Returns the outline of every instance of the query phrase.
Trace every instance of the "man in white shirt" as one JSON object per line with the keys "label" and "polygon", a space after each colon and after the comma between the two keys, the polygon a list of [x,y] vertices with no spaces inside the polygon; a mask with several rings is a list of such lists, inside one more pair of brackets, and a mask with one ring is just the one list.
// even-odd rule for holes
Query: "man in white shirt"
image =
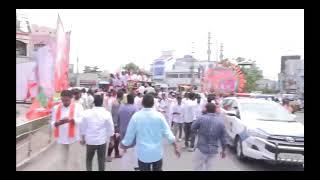
{"label": "man in white shirt", "polygon": [[94,94],[92,90],[90,90],[88,91],[87,104],[87,109],[89,109],[93,108],[94,104],[94,100],[93,96]]}
{"label": "man in white shirt", "polygon": [[94,101],[95,107],[84,112],[80,130],[82,136],[81,145],[87,144],[86,165],[87,171],[92,171],[92,161],[96,150],[97,150],[99,171],[105,171],[105,158],[107,146],[110,142],[110,138],[114,133],[114,124],[111,115],[111,113],[106,110],[103,106],[103,99],[101,95],[94,95]]}
{"label": "man in white shirt", "polygon": [[[193,151],[195,139],[193,135],[192,137],[191,126],[192,124],[195,119],[196,109],[197,103],[195,99],[195,94],[193,93],[189,93],[186,98],[187,98],[184,105],[183,104],[184,120],[184,124],[185,142],[185,148],[189,148],[189,151]],[[189,140],[190,142],[190,147],[189,144]]]}
{"label": "man in white shirt", "polygon": [[201,116],[204,109],[202,104],[201,103],[201,96],[199,95],[198,94],[196,98],[197,102],[197,103],[195,111],[195,116],[194,120],[199,119],[197,118]]}
{"label": "man in white shirt", "polygon": [[171,124],[169,119],[168,116],[167,111],[168,113],[168,98],[167,100],[166,95],[163,91],[163,93],[161,93],[161,96],[159,100],[159,112],[161,112],[164,116],[169,126],[170,128],[171,126]]}
{"label": "man in white shirt", "polygon": [[136,81],[137,81],[137,76],[134,72],[131,76],[131,80]]}
{"label": "man in white shirt", "polygon": [[121,81],[119,73],[116,73],[116,76],[113,80],[113,84],[116,91],[117,91],[122,88],[122,79]]}
{"label": "man in white shirt", "polygon": [[[180,141],[183,139],[181,139],[182,135],[182,129],[184,120],[183,113],[183,107],[181,103],[182,102],[182,98],[183,97],[179,96],[177,98],[177,104],[174,105],[172,109],[172,113],[173,129],[173,133],[176,138],[177,139]],[[177,136],[178,130],[179,132],[179,140]]]}
{"label": "man in white shirt", "polygon": [[86,89],[84,88],[80,91],[82,92],[81,95],[82,102],[83,104],[82,105],[84,109],[84,110],[88,108],[87,105],[87,100],[88,96],[86,92]]}
{"label": "man in white shirt", "polygon": [[134,103],[135,107],[139,110],[142,109],[142,97],[143,97],[141,93],[139,91],[137,95],[134,99]]}
{"label": "man in white shirt", "polygon": [[168,110],[167,114],[168,112],[168,117],[171,123],[171,125],[170,123],[171,127],[173,127],[172,118],[172,113],[173,107],[176,103],[177,105],[177,99],[175,98],[175,94],[173,93],[169,93],[168,98]]}
{"label": "man in white shirt", "polygon": [[79,89],[75,89],[71,90],[73,91],[73,101],[76,103],[78,103],[82,105],[83,103],[83,99],[82,101],[81,95],[82,95]]}
{"label": "man in white shirt", "polygon": [[122,82],[124,88],[127,88],[127,76],[126,76],[124,71],[123,70],[121,77],[120,78]]}
{"label": "man in white shirt", "polygon": [[142,81],[142,77],[141,74],[138,74],[137,77],[137,81]]}
{"label": "man in white shirt", "polygon": [[149,83],[145,83],[145,87],[147,87],[145,89],[146,93],[156,93],[155,89],[152,87],[151,87]]}
{"label": "man in white shirt", "polygon": [[146,86],[142,85],[138,88],[138,92],[141,94],[144,94],[145,88],[145,87]]}
{"label": "man in white shirt", "polygon": [[[80,136],[79,127],[82,118],[83,108],[80,104],[72,102],[72,98],[73,96],[72,91],[68,90],[63,90],[61,93],[61,101],[63,102],[53,107],[52,112],[52,118],[51,125],[54,131],[54,136],[58,143],[60,147],[61,157],[62,158],[61,162],[62,166],[61,165],[62,170],[71,170],[70,165],[69,157],[73,149],[72,145],[76,142],[80,140]],[[74,161],[79,159],[70,159]],[[78,163],[73,163],[76,164]]]}

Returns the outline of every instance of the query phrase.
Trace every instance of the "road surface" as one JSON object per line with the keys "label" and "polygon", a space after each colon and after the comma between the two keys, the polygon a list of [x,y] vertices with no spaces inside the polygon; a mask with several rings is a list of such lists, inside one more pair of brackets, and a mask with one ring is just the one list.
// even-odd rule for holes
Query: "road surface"
{"label": "road surface", "polygon": [[[214,166],[214,170],[219,171],[301,171],[305,170],[299,166],[287,165],[274,165],[266,163],[262,161],[255,160],[251,160],[241,161],[236,158],[235,154],[232,150],[228,149],[227,152],[227,156],[224,160],[217,156],[216,160],[216,164]],[[193,160],[193,152],[189,152],[183,149],[180,159],[176,158],[173,152],[173,148],[169,144],[164,143],[164,152],[163,171],[192,171],[193,169],[192,158]],[[42,154],[33,160],[23,168],[18,170],[27,171],[52,171],[59,170],[59,152],[58,145],[55,145]],[[81,146],[78,142],[74,146],[75,150],[71,154],[71,158],[79,160],[72,165],[72,170],[77,171],[85,171],[85,146]],[[113,159],[113,162],[106,162],[106,171],[120,171],[122,166],[121,165],[121,159]],[[297,120],[304,123],[304,113],[297,113]],[[98,170],[96,154],[93,161],[93,169],[94,171]],[[182,148],[183,142],[178,143]]]}

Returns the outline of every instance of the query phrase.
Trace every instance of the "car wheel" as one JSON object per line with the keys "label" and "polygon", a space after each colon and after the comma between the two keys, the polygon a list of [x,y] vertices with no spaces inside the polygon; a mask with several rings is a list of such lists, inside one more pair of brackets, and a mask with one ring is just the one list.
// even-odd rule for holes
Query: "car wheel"
{"label": "car wheel", "polygon": [[237,136],[235,143],[235,147],[237,158],[241,160],[244,160],[243,150],[242,146],[242,142],[240,138],[238,137]]}

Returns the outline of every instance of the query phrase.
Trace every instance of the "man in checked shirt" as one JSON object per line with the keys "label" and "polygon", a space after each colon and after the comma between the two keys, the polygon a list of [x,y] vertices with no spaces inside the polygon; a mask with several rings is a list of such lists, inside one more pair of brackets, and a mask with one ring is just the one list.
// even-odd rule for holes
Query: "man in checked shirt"
{"label": "man in checked shirt", "polygon": [[225,158],[226,154],[225,153],[226,145],[227,147],[226,140],[226,134],[224,122],[221,116],[216,113],[216,105],[212,103],[208,103],[206,106],[206,114],[201,116],[197,118],[198,119],[192,123],[191,129],[193,133],[197,133],[198,137],[197,148],[194,155],[194,170],[199,171],[206,171],[211,170],[214,163],[215,158],[218,153],[218,148],[219,146],[218,141],[220,141],[222,146],[221,158]]}

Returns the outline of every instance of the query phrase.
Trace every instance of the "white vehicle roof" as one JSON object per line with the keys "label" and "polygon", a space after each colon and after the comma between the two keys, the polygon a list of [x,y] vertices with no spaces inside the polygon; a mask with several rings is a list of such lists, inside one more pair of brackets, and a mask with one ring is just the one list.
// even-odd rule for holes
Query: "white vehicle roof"
{"label": "white vehicle roof", "polygon": [[274,102],[263,99],[250,98],[244,97],[229,97],[224,99],[230,99],[235,100],[240,103],[272,103]]}

